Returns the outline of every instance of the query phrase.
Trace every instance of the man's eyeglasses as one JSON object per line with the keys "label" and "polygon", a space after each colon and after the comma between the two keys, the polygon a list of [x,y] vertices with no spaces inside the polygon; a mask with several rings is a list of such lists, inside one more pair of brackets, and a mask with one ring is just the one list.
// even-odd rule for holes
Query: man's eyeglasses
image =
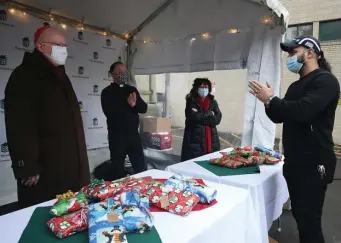
{"label": "man's eyeglasses", "polygon": [[40,42],[42,43],[54,45],[61,47],[67,47],[68,49],[69,45],[68,44],[64,44],[52,42]]}

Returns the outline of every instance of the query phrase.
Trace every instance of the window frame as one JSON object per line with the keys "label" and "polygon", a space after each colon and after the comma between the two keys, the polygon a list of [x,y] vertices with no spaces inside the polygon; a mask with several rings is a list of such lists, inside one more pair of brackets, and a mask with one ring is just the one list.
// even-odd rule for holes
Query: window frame
{"label": "window frame", "polygon": [[[295,27],[297,28],[297,35],[295,37],[296,39],[299,35],[298,34],[298,28],[301,26],[310,26],[312,27],[312,31],[311,35],[313,36],[314,32],[313,34],[314,31],[313,26],[313,22],[306,22],[304,23],[300,23],[296,24],[288,25],[288,29],[287,27],[286,31],[290,28]],[[286,33],[284,35],[284,39],[287,40],[288,40],[286,37]],[[295,38],[291,38],[290,40],[293,39]]]}
{"label": "window frame", "polygon": [[340,26],[341,24],[341,18],[337,18],[339,19],[334,19],[319,21],[319,41],[322,42],[326,42],[341,41],[341,35],[340,38],[336,39],[332,39],[328,40],[321,39],[321,24],[326,23],[336,22],[340,22]]}

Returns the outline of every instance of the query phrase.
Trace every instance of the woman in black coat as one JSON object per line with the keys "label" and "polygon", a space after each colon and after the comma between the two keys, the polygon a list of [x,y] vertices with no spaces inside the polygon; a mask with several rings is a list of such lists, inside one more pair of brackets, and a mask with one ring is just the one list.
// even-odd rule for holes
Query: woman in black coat
{"label": "woman in black coat", "polygon": [[185,114],[186,118],[184,134],[181,157],[181,161],[185,161],[220,150],[220,142],[216,126],[221,122],[222,115],[219,109],[218,104],[213,95],[211,95],[212,86],[210,81],[206,78],[198,78],[194,80],[191,91],[186,97],[186,105]]}

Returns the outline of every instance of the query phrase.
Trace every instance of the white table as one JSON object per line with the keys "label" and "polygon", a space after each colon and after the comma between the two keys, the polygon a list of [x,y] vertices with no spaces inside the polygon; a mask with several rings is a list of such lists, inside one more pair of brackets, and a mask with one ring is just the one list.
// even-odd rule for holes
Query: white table
{"label": "white table", "polygon": [[[186,217],[179,216],[166,212],[157,212],[153,213],[155,226],[161,238],[163,243],[208,243],[212,242],[217,243],[260,243],[261,239],[259,222],[256,219],[251,197],[248,191],[242,189],[205,181],[208,185],[217,189],[217,204],[201,211],[192,212]],[[11,213],[0,217],[0,234],[3,238],[2,242],[11,243],[17,243],[33,212],[36,207],[53,205],[53,200],[29,208]],[[150,176],[157,178],[168,178],[174,173],[156,170],[151,170],[135,175],[135,177]]]}
{"label": "white table", "polygon": [[220,152],[227,152],[231,149],[225,149],[225,150],[207,155],[191,160],[170,166],[166,168],[167,171],[179,173],[188,176],[196,177],[227,185],[234,186],[246,189],[250,191],[258,219],[261,226],[262,240],[263,243],[268,243],[268,231],[275,220],[279,218],[282,213],[283,206],[288,199],[289,195],[286,182],[282,174],[283,163],[282,162],[276,165],[268,165],[260,166],[260,174],[237,175],[233,176],[218,176],[205,169],[194,162],[195,161],[209,160],[211,158],[216,158],[221,157]]}

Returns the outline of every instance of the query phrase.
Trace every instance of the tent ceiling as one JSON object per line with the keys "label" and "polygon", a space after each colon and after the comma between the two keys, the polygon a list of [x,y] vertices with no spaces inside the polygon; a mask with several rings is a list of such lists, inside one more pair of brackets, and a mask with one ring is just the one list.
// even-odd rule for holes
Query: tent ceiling
{"label": "tent ceiling", "polygon": [[112,31],[120,33],[125,33],[130,32],[133,30],[153,12],[161,5],[163,4],[164,0],[119,0],[102,0],[98,1],[90,0],[17,0],[18,2],[47,11],[51,10],[51,12],[76,20],[81,21],[83,16],[86,23],[97,26],[97,27],[108,28]]}
{"label": "tent ceiling", "polygon": [[[277,14],[282,14],[287,15],[287,11],[283,7],[279,0],[185,0],[175,0],[172,4],[144,29],[138,38],[165,39],[172,37],[180,37],[194,33],[231,28],[243,28],[252,26],[261,21],[260,17],[270,13],[267,6],[272,7]],[[150,15],[163,4],[166,0],[102,0],[98,1],[88,0],[16,0],[19,2],[42,10],[51,12],[62,16],[81,21],[84,16],[84,22],[98,27],[107,28],[114,32],[121,33],[130,33]]]}

